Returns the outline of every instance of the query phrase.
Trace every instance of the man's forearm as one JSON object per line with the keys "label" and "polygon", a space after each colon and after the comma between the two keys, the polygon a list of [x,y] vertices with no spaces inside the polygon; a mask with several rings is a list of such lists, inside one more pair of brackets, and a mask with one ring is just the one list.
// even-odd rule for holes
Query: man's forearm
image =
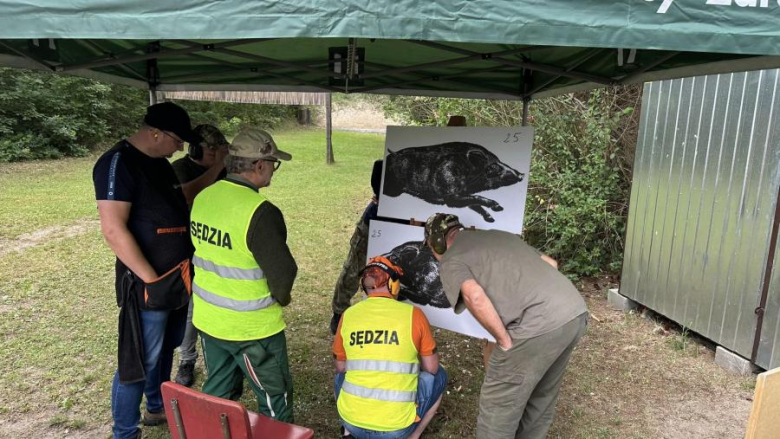
{"label": "man's forearm", "polygon": [[157,273],[142,253],[136,241],[128,229],[115,228],[108,231],[104,231],[104,237],[112,250],[120,261],[145,282],[150,282],[158,277]]}
{"label": "man's forearm", "polygon": [[292,269],[291,273],[284,273],[279,276],[273,276],[268,278],[268,283],[271,294],[278,303],[282,306],[287,306],[291,301],[291,291],[297,272],[297,267]]}
{"label": "man's forearm", "polygon": [[496,340],[497,344],[504,349],[509,349],[512,345],[512,340],[492,303],[485,293],[481,286],[474,280],[468,280],[462,284],[462,294],[464,303],[475,318]]}
{"label": "man's forearm", "polygon": [[266,281],[272,297],[283,307],[288,305],[291,301],[291,292],[297,273],[297,266],[286,245],[282,242],[283,248],[274,252],[274,247],[273,242],[267,242],[265,246],[262,240],[262,235],[253,235],[253,240],[248,242],[248,246],[254,257],[258,265],[265,273]]}
{"label": "man's forearm", "polygon": [[291,292],[297,273],[297,265],[294,260],[288,249],[285,251],[273,252],[253,251],[256,260],[265,273],[268,286],[271,294],[278,303],[282,306],[287,306],[291,301]]}
{"label": "man's forearm", "polygon": [[558,264],[556,260],[547,255],[543,254],[541,256],[542,261],[543,260],[554,268],[557,269],[558,269]]}
{"label": "man's forearm", "polygon": [[420,359],[421,369],[424,371],[434,375],[437,373],[439,365],[439,357],[437,353],[435,353],[429,356],[421,356]]}
{"label": "man's forearm", "polygon": [[470,305],[470,301],[465,301],[466,306],[478,322],[495,338],[498,345],[506,350],[512,345],[511,338],[505,328],[497,313],[491,304],[486,304],[482,302]]}
{"label": "man's forearm", "polygon": [[247,246],[252,253],[259,266],[265,273],[271,294],[282,307],[288,305],[291,300],[291,292],[297,273],[297,265],[286,242],[286,228],[280,211],[274,206],[269,203],[262,203],[255,213],[250,223],[247,239]]}
{"label": "man's forearm", "polygon": [[187,203],[191,206],[195,198],[201,191],[215,182],[217,178],[224,168],[224,165],[216,164],[209,168],[199,177],[184,184],[181,187]]}

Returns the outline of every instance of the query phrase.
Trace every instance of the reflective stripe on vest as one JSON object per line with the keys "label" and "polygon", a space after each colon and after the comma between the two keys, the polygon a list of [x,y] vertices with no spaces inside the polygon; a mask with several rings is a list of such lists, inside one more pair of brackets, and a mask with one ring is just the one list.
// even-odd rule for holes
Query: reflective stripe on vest
{"label": "reflective stripe on vest", "polygon": [[273,297],[269,296],[261,299],[253,300],[237,300],[226,298],[208,291],[193,283],[193,292],[201,299],[208,303],[216,306],[234,311],[243,312],[255,311],[267,308],[273,305],[276,301]]}
{"label": "reflective stripe on vest", "polygon": [[401,391],[381,389],[371,388],[361,386],[345,381],[342,386],[341,390],[350,394],[364,398],[390,402],[416,402],[416,391]]}
{"label": "reflective stripe on vest", "polygon": [[419,363],[408,363],[391,361],[369,360],[347,360],[346,365],[347,371],[355,371],[359,370],[368,371],[377,371],[407,374],[419,374]]}
{"label": "reflective stripe on vest", "polygon": [[212,272],[223,278],[243,280],[257,280],[265,278],[263,270],[259,268],[249,269],[219,265],[213,262],[194,256],[192,259],[194,266],[201,269]]}

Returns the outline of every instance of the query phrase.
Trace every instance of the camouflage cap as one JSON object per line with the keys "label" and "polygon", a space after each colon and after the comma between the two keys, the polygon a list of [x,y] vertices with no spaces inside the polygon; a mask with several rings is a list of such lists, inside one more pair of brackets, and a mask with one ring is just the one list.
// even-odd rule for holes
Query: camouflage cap
{"label": "camouflage cap", "polygon": [[[430,216],[426,221],[424,233],[426,243],[432,245],[437,253],[442,254],[446,251],[445,237],[447,232],[451,229],[457,227],[463,228],[463,226],[460,222],[458,217],[453,214],[437,213]],[[439,251],[443,249],[445,251]]]}
{"label": "camouflage cap", "polygon": [[202,138],[201,146],[212,149],[216,149],[229,144],[222,132],[215,126],[206,124],[202,124],[195,127],[193,131]]}
{"label": "camouflage cap", "polygon": [[287,161],[291,159],[291,155],[283,151],[279,150],[274,140],[270,134],[263,130],[251,128],[241,131],[234,139],[229,148],[229,155],[232,156],[256,159],[274,158]]}

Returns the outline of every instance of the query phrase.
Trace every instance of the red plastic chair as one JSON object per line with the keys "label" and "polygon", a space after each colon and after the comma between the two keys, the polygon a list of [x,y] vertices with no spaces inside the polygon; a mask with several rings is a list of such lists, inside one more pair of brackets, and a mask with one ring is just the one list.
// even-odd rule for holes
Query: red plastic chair
{"label": "red plastic chair", "polygon": [[173,439],[211,439],[215,438],[234,439],[307,439],[315,437],[311,429],[282,422],[249,411],[240,403],[208,395],[169,381],[162,384],[162,392],[169,429]]}

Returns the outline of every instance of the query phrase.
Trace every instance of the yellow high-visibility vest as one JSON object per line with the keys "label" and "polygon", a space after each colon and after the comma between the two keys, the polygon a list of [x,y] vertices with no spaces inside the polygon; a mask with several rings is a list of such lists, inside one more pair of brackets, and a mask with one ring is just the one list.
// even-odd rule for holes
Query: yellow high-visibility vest
{"label": "yellow high-visibility vest", "polygon": [[351,307],[343,314],[340,333],[342,337],[347,359],[347,371],[337,404],[339,414],[347,423],[363,428],[378,431],[393,431],[405,428],[412,424],[416,417],[416,397],[419,369],[418,351],[413,342],[412,323],[414,307],[389,298],[371,297]]}
{"label": "yellow high-visibility vest", "polygon": [[195,271],[193,282],[193,325],[200,330],[218,339],[237,341],[260,339],[276,334],[285,328],[281,307],[272,297],[264,274],[246,243],[247,231],[256,209],[267,200],[255,190],[223,179],[205,189],[195,198],[191,214],[191,239],[195,249],[193,260]]}

